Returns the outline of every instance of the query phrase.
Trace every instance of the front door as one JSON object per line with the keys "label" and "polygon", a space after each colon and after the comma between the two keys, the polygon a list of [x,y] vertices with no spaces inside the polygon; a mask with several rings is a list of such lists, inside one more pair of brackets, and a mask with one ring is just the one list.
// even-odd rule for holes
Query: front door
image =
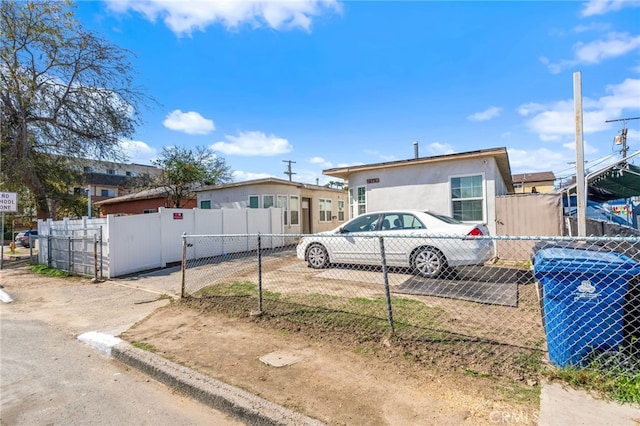
{"label": "front door", "polygon": [[301,217],[302,223],[302,234],[311,234],[312,232],[311,211],[310,207],[311,203],[311,198],[302,198],[302,207],[301,211],[302,211]]}

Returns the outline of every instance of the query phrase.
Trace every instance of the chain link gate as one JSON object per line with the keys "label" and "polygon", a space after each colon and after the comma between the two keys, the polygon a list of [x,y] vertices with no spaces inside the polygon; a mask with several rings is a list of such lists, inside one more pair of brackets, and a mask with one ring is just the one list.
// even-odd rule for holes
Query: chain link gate
{"label": "chain link gate", "polygon": [[47,267],[63,270],[70,274],[88,276],[92,276],[95,281],[103,279],[102,227],[97,228],[84,228],[71,230],[62,235],[48,235],[40,237],[40,250],[45,254]]}

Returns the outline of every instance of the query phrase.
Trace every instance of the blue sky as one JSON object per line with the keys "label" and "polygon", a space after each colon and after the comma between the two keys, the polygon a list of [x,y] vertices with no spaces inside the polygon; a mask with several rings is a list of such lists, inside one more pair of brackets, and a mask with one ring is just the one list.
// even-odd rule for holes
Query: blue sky
{"label": "blue sky", "polygon": [[[500,147],[507,147],[513,173],[553,170],[558,177],[574,174],[571,163],[576,160],[573,73],[581,71],[584,114],[585,167],[593,169],[620,157],[620,147],[613,142],[624,124],[605,121],[640,116],[640,2],[631,0],[446,2],[428,1],[262,1],[246,0],[221,2],[203,1],[110,0],[79,2],[76,13],[84,26],[134,53],[135,80],[160,104],[143,112],[145,122],[132,141],[123,141],[132,162],[147,164],[166,146],[210,146],[231,165],[236,181],[272,176],[285,179],[286,161],[291,160],[295,181],[324,184],[331,179],[322,175],[322,169],[413,158],[413,141],[419,141],[420,157]],[[640,120],[628,120],[627,144],[631,153],[640,149]]]}

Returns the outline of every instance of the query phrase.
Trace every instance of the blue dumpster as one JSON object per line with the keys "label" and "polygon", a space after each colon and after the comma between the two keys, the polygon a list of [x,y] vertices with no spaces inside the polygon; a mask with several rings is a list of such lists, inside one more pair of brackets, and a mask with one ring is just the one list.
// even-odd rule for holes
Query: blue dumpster
{"label": "blue dumpster", "polygon": [[640,265],[627,256],[615,252],[594,251],[562,248],[547,248],[538,251],[533,260],[534,277],[543,285],[543,310],[545,330],[550,361],[558,367],[575,366],[584,366],[590,356],[612,351],[618,351],[624,343],[624,320],[625,298],[631,278],[640,273]]}

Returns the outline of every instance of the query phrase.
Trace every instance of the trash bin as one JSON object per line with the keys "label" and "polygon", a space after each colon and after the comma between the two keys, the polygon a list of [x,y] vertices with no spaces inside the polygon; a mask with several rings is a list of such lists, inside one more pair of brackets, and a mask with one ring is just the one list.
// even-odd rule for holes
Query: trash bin
{"label": "trash bin", "polygon": [[575,366],[584,366],[590,356],[619,350],[624,344],[624,331],[625,299],[629,286],[629,282],[635,275],[640,274],[640,264],[620,253],[563,248],[548,248],[537,251],[534,260],[534,276],[543,286],[543,310],[544,324],[550,361],[558,367]]}

